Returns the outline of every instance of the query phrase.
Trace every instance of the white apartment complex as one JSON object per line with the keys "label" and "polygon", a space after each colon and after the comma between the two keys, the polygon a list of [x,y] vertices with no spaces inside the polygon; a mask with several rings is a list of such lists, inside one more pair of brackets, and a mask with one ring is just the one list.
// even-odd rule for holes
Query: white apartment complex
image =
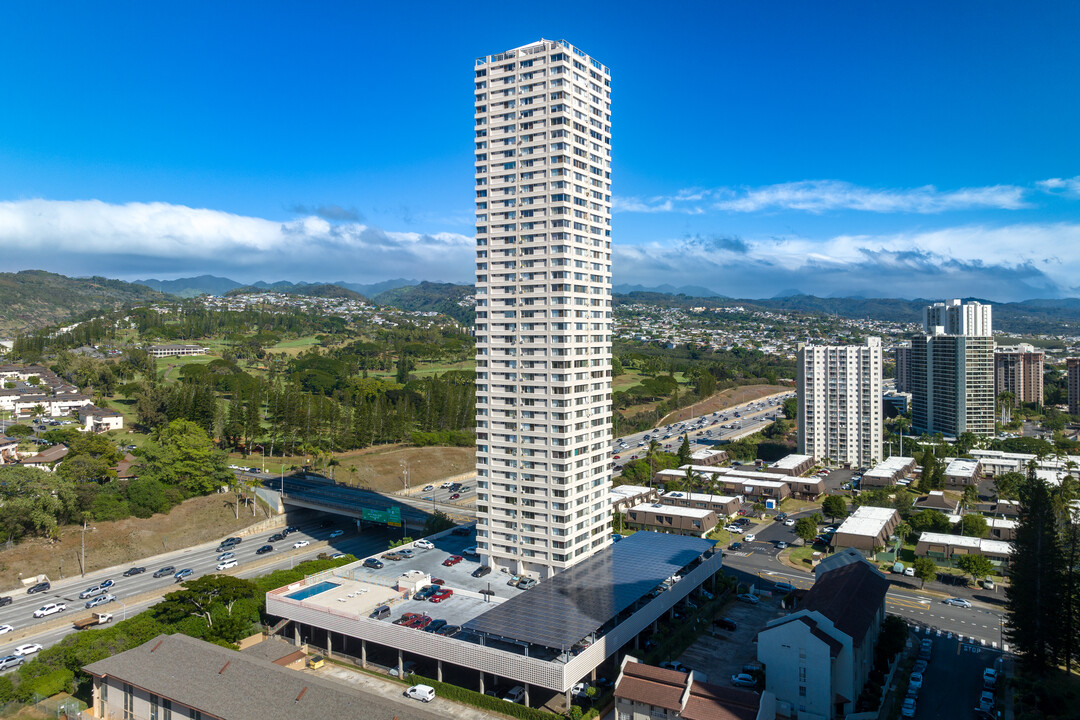
{"label": "white apartment complex", "polygon": [[543,579],[580,561],[609,544],[611,468],[608,447],[611,437],[611,133],[609,69],[565,41],[541,41],[475,60],[475,109],[477,433],[478,513],[477,542],[483,563]]}
{"label": "white apartment complex", "polygon": [[[944,302],[937,302],[923,308],[923,332],[928,335],[939,334],[967,336],[992,336],[992,306],[974,301],[963,303],[958,299],[951,299]],[[934,329],[941,328],[940,332]]]}
{"label": "white apartment complex", "polygon": [[804,346],[798,350],[797,360],[798,430],[798,452],[823,460],[860,467],[873,465],[883,458],[882,365],[882,348],[880,338],[870,337],[864,345],[836,346]]}

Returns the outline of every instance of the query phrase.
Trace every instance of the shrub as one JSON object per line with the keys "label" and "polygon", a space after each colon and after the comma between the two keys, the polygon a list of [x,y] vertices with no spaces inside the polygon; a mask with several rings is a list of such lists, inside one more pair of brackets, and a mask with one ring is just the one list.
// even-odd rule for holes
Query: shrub
{"label": "shrub", "polygon": [[420,683],[434,687],[437,696],[483,709],[490,710],[524,720],[561,720],[561,716],[544,711],[509,702],[496,697],[488,696],[478,692],[447,683],[443,683],[417,675],[411,675],[407,678],[410,683]]}

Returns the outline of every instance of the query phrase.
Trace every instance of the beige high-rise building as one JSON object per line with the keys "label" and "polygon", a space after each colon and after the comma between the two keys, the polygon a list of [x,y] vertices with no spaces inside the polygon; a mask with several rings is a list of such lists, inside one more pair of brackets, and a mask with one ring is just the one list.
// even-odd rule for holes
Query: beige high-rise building
{"label": "beige high-rise building", "polygon": [[610,543],[610,446],[612,427],[611,160],[610,72],[605,66],[565,41],[541,41],[475,60],[475,111],[477,434],[477,545],[484,564],[544,578],[578,562]]}
{"label": "beige high-rise building", "polygon": [[870,337],[864,345],[834,346],[802,346],[797,354],[798,452],[835,463],[866,467],[883,460],[883,436],[882,347],[880,338]]}
{"label": "beige high-rise building", "polygon": [[1067,390],[1068,410],[1069,414],[1076,415],[1080,415],[1080,358],[1067,358],[1066,362],[1067,368]]}
{"label": "beige high-rise building", "polygon": [[1014,405],[1018,407],[1023,403],[1035,403],[1041,406],[1044,401],[1044,352],[1035,348],[1029,344],[1022,344],[1015,346],[1001,347],[995,348],[994,359],[994,392],[996,398],[1006,391],[1014,396]]}

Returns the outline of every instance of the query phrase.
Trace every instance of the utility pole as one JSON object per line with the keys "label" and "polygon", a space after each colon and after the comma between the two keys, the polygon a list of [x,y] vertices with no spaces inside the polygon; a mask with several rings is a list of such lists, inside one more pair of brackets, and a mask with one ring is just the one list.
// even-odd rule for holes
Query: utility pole
{"label": "utility pole", "polygon": [[86,573],[85,570],[86,569],[85,562],[85,542],[86,522],[85,518],[82,529],[81,552],[81,575],[84,577]]}

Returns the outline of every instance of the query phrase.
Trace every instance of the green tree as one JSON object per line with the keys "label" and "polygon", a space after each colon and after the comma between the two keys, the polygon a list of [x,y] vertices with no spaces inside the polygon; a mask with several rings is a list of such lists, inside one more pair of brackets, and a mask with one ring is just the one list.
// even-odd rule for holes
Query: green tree
{"label": "green tree", "polygon": [[22,424],[16,424],[9,426],[5,432],[10,437],[16,439],[26,438],[33,434],[33,430],[30,426]]}
{"label": "green tree", "polygon": [[808,543],[813,541],[817,534],[817,526],[814,520],[809,517],[802,517],[797,520],[794,529],[796,535]]}
{"label": "green tree", "polygon": [[971,575],[973,582],[977,582],[980,577],[985,577],[991,574],[994,568],[993,564],[989,559],[984,556],[976,554],[967,554],[959,556],[956,560],[956,567]]}
{"label": "green tree", "polygon": [[946,533],[951,530],[951,525],[948,517],[944,514],[938,511],[929,509],[925,509],[914,514],[908,519],[908,523],[915,533],[931,532]]}
{"label": "green tree", "polygon": [[27,535],[50,536],[55,534],[59,526],[81,518],[73,482],[46,471],[35,468],[11,466],[0,468],[0,527],[5,539],[17,540]]}
{"label": "green tree", "polygon": [[962,535],[980,538],[986,537],[988,531],[988,524],[986,520],[982,515],[974,514],[966,514],[957,525],[957,528]]}
{"label": "green tree", "polygon": [[925,587],[925,582],[935,580],[937,576],[937,566],[929,557],[917,557],[914,562],[914,569],[915,575],[921,582],[921,587]]}
{"label": "green tree", "polygon": [[936,477],[939,463],[934,453],[929,449],[924,451],[922,458],[922,468],[919,485],[921,491],[928,492],[936,488]]}
{"label": "green tree", "polygon": [[846,499],[842,496],[836,495],[830,495],[823,499],[822,508],[822,512],[832,520],[846,516],[848,512]]}
{"label": "green tree", "polygon": [[140,476],[155,479],[167,485],[178,486],[190,495],[206,494],[231,483],[233,476],[228,470],[225,454],[215,448],[205,430],[189,420],[174,420],[165,427],[154,432],[150,441],[141,447],[141,460],[137,469]]}
{"label": "green tree", "polygon": [[1061,578],[1063,565],[1051,490],[1047,483],[1036,475],[1034,460],[1029,466],[1027,475],[1019,487],[1020,514],[1010,562],[1010,582],[1006,589],[1007,607],[1009,618],[1007,634],[1023,663],[1034,673],[1044,675],[1056,664],[1060,619],[1058,615],[1061,604]]}
{"label": "green tree", "polygon": [[680,467],[684,465],[690,464],[692,452],[688,438],[688,435],[684,434],[683,438],[677,453]]}
{"label": "green tree", "polygon": [[454,527],[455,523],[442,510],[436,510],[425,522],[425,535],[431,535]]}
{"label": "green tree", "polygon": [[792,420],[796,420],[798,415],[798,402],[796,398],[792,397],[785,400],[782,405],[782,409],[785,419]]}

